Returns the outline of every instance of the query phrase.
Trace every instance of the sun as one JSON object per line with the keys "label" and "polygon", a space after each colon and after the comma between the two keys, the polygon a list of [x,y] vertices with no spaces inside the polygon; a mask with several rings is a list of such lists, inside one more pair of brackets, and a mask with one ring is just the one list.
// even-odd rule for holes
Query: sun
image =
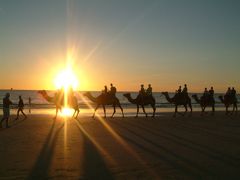
{"label": "sun", "polygon": [[68,98],[68,93],[72,91],[70,90],[77,90],[79,83],[77,78],[72,68],[69,67],[59,72],[54,80],[55,87],[58,89],[63,89],[64,91],[64,105],[61,114],[62,116],[67,117],[71,116],[73,112],[72,111],[70,107],[69,109]]}
{"label": "sun", "polygon": [[56,77],[54,81],[54,83],[57,89],[65,88],[63,89],[66,91],[70,89],[68,88],[73,88],[73,90],[76,90],[78,87],[79,83],[77,78],[72,69],[72,68],[69,67],[65,69],[60,72]]}

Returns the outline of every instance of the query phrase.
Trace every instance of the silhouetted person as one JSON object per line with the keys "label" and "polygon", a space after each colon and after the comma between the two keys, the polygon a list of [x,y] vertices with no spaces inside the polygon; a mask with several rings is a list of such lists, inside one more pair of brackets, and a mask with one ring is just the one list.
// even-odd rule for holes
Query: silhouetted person
{"label": "silhouetted person", "polygon": [[209,96],[209,90],[208,92],[207,88],[204,89],[203,98],[206,100]]}
{"label": "silhouetted person", "polygon": [[144,85],[142,83],[140,91],[139,90],[139,94],[142,96],[145,96],[146,92],[144,88]]}
{"label": "silhouetted person", "polygon": [[113,96],[115,96],[117,91],[116,86],[115,88],[111,82],[110,87],[110,94]]}
{"label": "silhouetted person", "polygon": [[182,90],[180,85],[177,91],[178,91],[178,95],[179,94],[183,91]]}
{"label": "silhouetted person", "polygon": [[151,84],[149,84],[147,89],[146,92],[148,96],[152,96],[152,89]]}
{"label": "silhouetted person", "polygon": [[23,111],[24,107],[24,104],[21,96],[19,96],[18,108],[17,112],[17,116],[15,120],[18,120],[19,116],[20,111],[24,116],[26,120],[27,117],[26,115]]}
{"label": "silhouetted person", "polygon": [[232,91],[230,87],[229,86],[225,95],[225,98],[230,99],[232,94]]}
{"label": "silhouetted person", "polygon": [[231,88],[229,86],[228,89],[226,93],[227,96],[230,96],[232,91],[231,92]]}
{"label": "silhouetted person", "polygon": [[103,91],[102,89],[102,94],[106,96],[107,96],[108,92],[108,89],[106,85],[105,84]]}
{"label": "silhouetted person", "polygon": [[29,108],[29,113],[31,113],[31,97],[28,98]]}
{"label": "silhouetted person", "polygon": [[236,97],[236,91],[234,87],[233,86],[231,92],[231,96],[234,100],[238,99]]}
{"label": "silhouetted person", "polygon": [[209,91],[209,96],[212,98],[214,98],[214,90],[212,86]]}
{"label": "silhouetted person", "polygon": [[182,89],[182,93],[184,96],[188,96],[188,89],[186,84],[185,83],[183,90]]}
{"label": "silhouetted person", "polygon": [[145,85],[141,84],[141,88],[139,92],[139,94],[142,102],[143,100],[144,102],[144,97],[146,96],[146,92],[144,88],[144,86]]}
{"label": "silhouetted person", "polygon": [[8,93],[6,93],[6,95],[3,99],[3,118],[1,120],[0,127],[2,127],[2,123],[5,119],[6,121],[6,128],[9,128],[10,126],[8,124],[9,119],[10,115],[10,105],[13,104],[10,100],[9,97],[10,99],[10,94]]}

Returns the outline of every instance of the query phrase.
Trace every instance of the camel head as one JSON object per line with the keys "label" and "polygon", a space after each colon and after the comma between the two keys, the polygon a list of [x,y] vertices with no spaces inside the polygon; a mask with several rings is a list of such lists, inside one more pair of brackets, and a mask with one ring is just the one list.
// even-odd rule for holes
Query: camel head
{"label": "camel head", "polygon": [[222,102],[224,102],[224,99],[222,95],[220,95],[219,98],[221,101]]}
{"label": "camel head", "polygon": [[162,92],[162,94],[166,96],[167,94],[168,96],[168,92]]}
{"label": "camel head", "polygon": [[36,92],[40,94],[42,95],[46,95],[46,91],[44,90],[40,90]]}
{"label": "camel head", "polygon": [[129,98],[131,96],[130,93],[127,93],[123,94],[124,97]]}
{"label": "camel head", "polygon": [[196,94],[193,94],[192,97],[196,99],[197,98],[198,98]]}
{"label": "camel head", "polygon": [[83,96],[89,97],[91,94],[90,92],[87,92],[83,93]]}

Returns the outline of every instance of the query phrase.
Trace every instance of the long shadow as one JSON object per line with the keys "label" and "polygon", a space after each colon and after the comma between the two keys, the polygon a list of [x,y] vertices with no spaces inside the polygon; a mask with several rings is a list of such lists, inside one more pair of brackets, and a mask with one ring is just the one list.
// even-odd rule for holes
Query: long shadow
{"label": "long shadow", "polygon": [[[173,160],[168,159],[160,154],[159,152],[154,151],[150,149],[145,146],[138,143],[129,137],[128,137],[122,133],[120,133],[120,136],[129,141],[135,145],[148,152],[156,157],[158,157],[164,160],[169,163],[173,167],[181,170],[187,174],[189,174],[194,177],[205,176],[205,175],[213,177],[217,176],[215,175],[217,174],[204,167],[200,166],[200,165],[193,162],[191,160],[181,156],[178,154],[172,151],[161,145],[157,144],[151,140],[146,138],[142,135],[140,135],[126,127],[122,126],[123,125],[118,124],[120,128],[124,129],[145,141],[146,142],[160,149],[169,155],[171,155],[168,157],[172,159]],[[187,165],[185,168],[183,165],[183,164]],[[189,167],[191,168],[186,168]]]}
{"label": "long shadow", "polygon": [[64,126],[64,122],[59,128],[58,127],[54,133],[54,131],[56,120],[54,120],[50,130],[44,144],[36,162],[29,175],[27,178],[28,179],[47,179],[48,177],[48,173],[51,163],[53,157],[53,153],[56,145],[57,139],[58,136],[61,130]]}
{"label": "long shadow", "polygon": [[240,141],[240,138],[238,137],[233,136],[229,137],[231,136],[226,136],[219,134],[216,132],[212,130],[208,130],[204,128],[200,127],[196,127],[195,125],[191,124],[187,123],[189,124],[184,123],[186,124],[178,123],[177,126],[179,128],[181,128],[188,132],[189,132],[193,133],[191,132],[198,133],[200,135],[214,136],[218,139],[221,139],[223,141],[237,143]]}
{"label": "long shadow", "polygon": [[[155,136],[160,137],[173,142],[180,145],[190,149],[194,151],[196,151],[200,153],[210,157],[215,160],[219,161],[232,166],[235,167],[240,165],[239,160],[236,159],[236,157],[221,152],[209,147],[205,145],[199,144],[194,141],[178,136],[172,133],[165,130],[160,130],[162,131],[160,132],[165,134],[161,134],[157,132],[153,131],[153,129],[150,129],[137,124],[133,124],[130,122],[126,122],[126,124],[130,125],[149,133]],[[194,145],[192,146],[188,145],[190,144]]]}
{"label": "long shadow", "polygon": [[[186,125],[194,126],[194,128],[197,124],[197,127],[201,129],[204,128],[202,129],[210,131],[212,132],[216,132],[215,130],[217,129],[214,127],[211,128],[210,126],[210,128],[202,125],[200,124],[191,123],[194,121],[187,121],[183,123]],[[223,130],[227,130],[226,129],[222,129],[221,133],[224,135],[226,134],[228,135],[237,136],[237,138],[238,138],[240,134],[239,133],[231,132],[227,131],[227,132]],[[218,125],[222,125],[220,126],[225,127],[230,123],[228,122],[229,123],[224,122],[218,122]],[[206,121],[210,121],[210,119],[205,119]],[[234,127],[236,127],[235,125]]]}
{"label": "long shadow", "polygon": [[82,156],[84,157],[83,162],[84,173],[83,174],[83,179],[114,179],[113,175],[112,174],[108,168],[102,156],[97,149],[90,139],[85,133],[82,126],[78,120],[76,120],[77,126],[83,137],[84,144],[83,145],[84,150],[83,151],[85,154]]}
{"label": "long shadow", "polygon": [[[12,128],[21,124],[25,121],[27,120],[25,119],[21,119],[23,120],[18,120],[17,122],[13,123],[11,121],[10,127]],[[10,128],[0,128],[0,132],[3,131],[7,130],[8,129]]]}

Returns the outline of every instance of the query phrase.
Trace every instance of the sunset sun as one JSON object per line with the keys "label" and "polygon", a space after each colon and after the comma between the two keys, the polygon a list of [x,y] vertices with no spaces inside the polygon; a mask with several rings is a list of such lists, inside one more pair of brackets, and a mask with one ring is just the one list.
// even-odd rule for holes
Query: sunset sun
{"label": "sunset sun", "polygon": [[62,89],[63,87],[64,93],[64,106],[61,113],[62,116],[71,116],[73,112],[71,108],[69,106],[68,102],[68,97],[69,91],[74,90],[76,90],[78,88],[79,82],[77,78],[77,77],[72,69],[72,68],[69,67],[59,72],[56,77],[54,81],[55,87],[58,89]]}
{"label": "sunset sun", "polygon": [[55,87],[58,89],[64,88],[65,92],[66,91],[70,88],[73,88],[75,90],[77,89],[79,84],[78,80],[76,76],[71,68],[67,68],[63,70],[58,73],[54,81]]}

